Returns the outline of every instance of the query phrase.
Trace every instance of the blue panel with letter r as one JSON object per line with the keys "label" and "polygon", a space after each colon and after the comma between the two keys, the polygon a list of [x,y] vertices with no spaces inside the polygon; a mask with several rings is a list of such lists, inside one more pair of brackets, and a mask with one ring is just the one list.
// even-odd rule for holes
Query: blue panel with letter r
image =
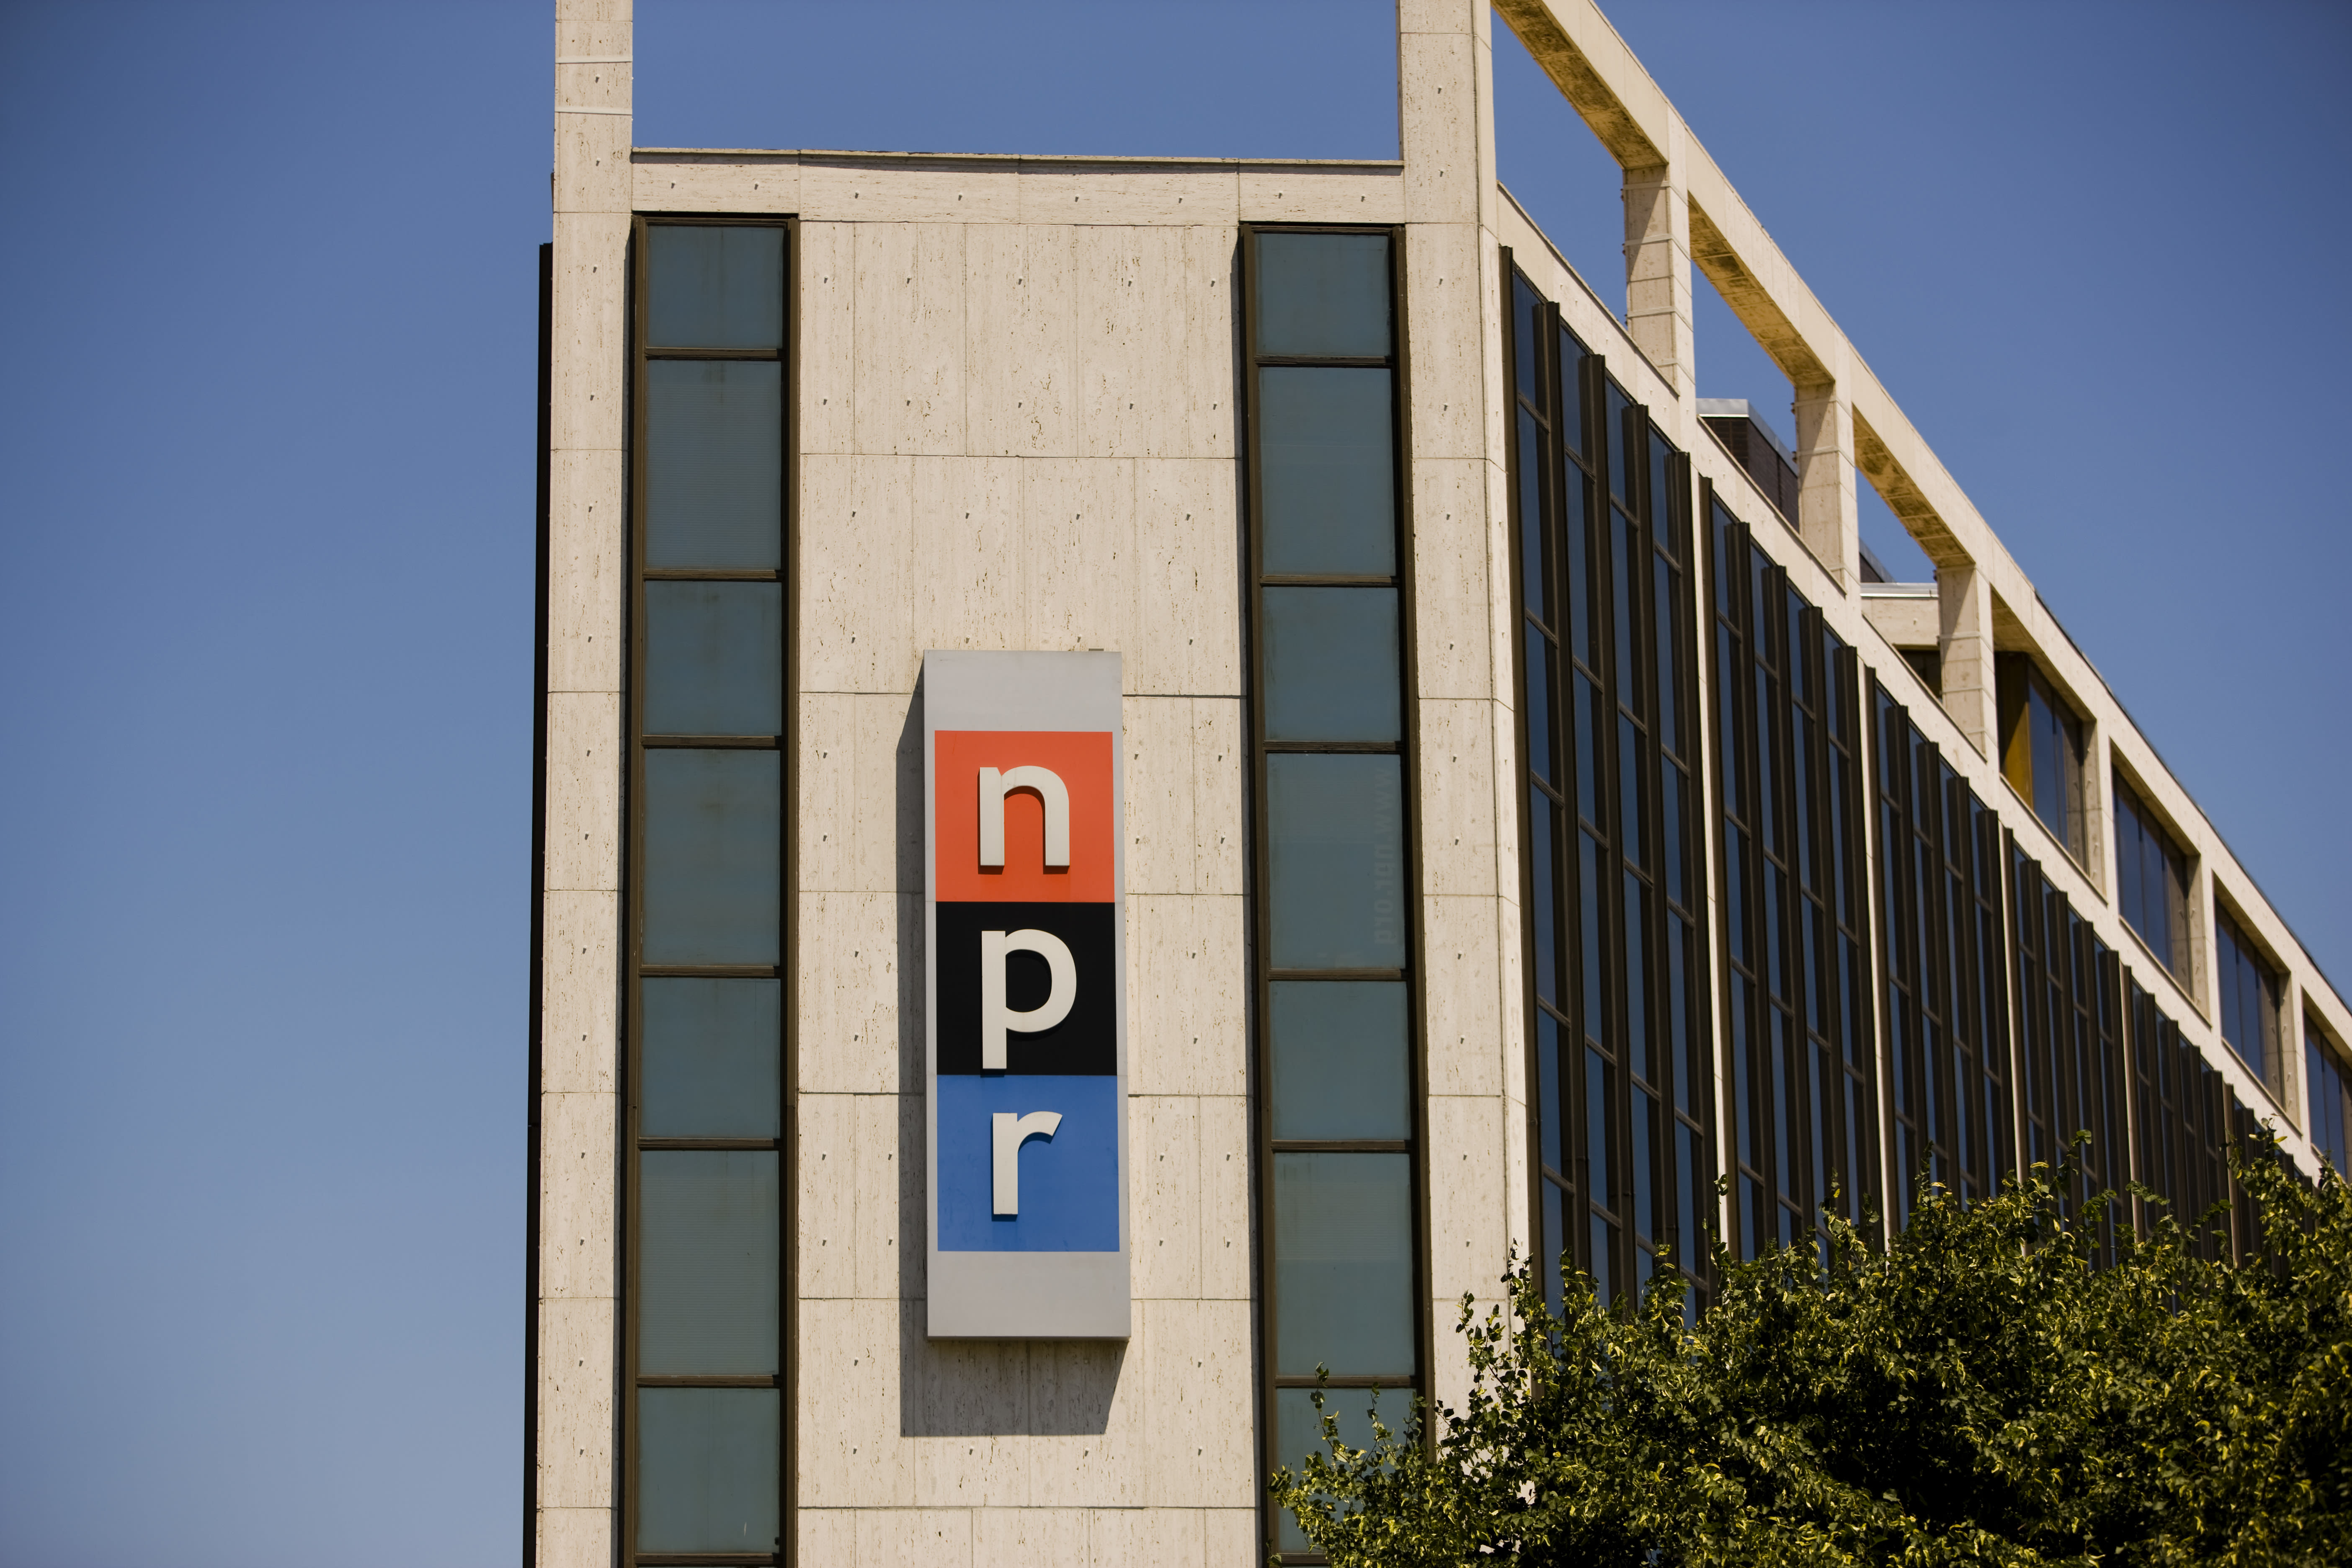
{"label": "blue panel with letter r", "polygon": [[[937,1077],[938,1244],[941,1251],[1116,1252],[1119,1247],[1118,1079],[1111,1075],[941,1074]],[[1017,1215],[995,1214],[994,1116],[1026,1116],[1042,1110],[1062,1118],[1051,1137],[1030,1137],[1017,1149]]]}

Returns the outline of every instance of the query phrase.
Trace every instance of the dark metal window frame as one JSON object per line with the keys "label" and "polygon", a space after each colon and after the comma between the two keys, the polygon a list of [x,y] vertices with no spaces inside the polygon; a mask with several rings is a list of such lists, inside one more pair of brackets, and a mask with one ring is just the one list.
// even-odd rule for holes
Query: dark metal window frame
{"label": "dark metal window frame", "polygon": [[2234,988],[2228,955],[2233,950],[2254,968],[2260,994],[2256,1001],[2263,1061],[2257,1078],[2273,1096],[2283,1099],[2287,1068],[2284,1058],[2286,1029],[2284,1018],[2286,969],[2249,929],[2250,923],[2215,879],[2213,1001],[2216,1032],[2242,1062],[2246,1061],[2244,1047],[2228,1035],[2236,1023],[2224,1003],[2225,987]]}
{"label": "dark metal window frame", "polygon": [[[2156,812],[2147,793],[2118,766],[2111,769],[2111,790],[2116,823],[2112,835],[2117,856],[2116,905],[2119,916],[2158,963],[2183,987],[2190,984],[2193,945],[2191,931],[2195,861],[2168,824]],[[2140,926],[2139,911],[2126,905],[2123,894],[2123,856],[2126,847],[2126,817],[2135,825],[2137,837],[2155,840],[2168,873],[2177,873],[2178,882],[2164,889],[2169,930],[2166,951],[2158,951],[2154,935]],[[2142,872],[2142,900],[2149,898]]]}
{"label": "dark metal window frame", "polygon": [[[1418,719],[1405,236],[1402,226],[1244,224],[1239,233],[1241,387],[1237,399],[1244,428],[1250,791],[1252,1079],[1255,1100],[1255,1312],[1259,1371],[1259,1474],[1297,1459],[1275,1454],[1279,1389],[1322,1386],[1315,1377],[1277,1373],[1275,1157],[1278,1152],[1402,1152],[1410,1156],[1413,1342],[1420,1366],[1392,1373],[1333,1375],[1328,1387],[1398,1389],[1426,1396],[1433,1356],[1428,1238],[1430,1233],[1423,931],[1421,901],[1423,855],[1418,793]],[[1269,742],[1262,735],[1266,710],[1262,651],[1263,589],[1269,585],[1381,585],[1383,580],[1351,574],[1265,574],[1258,375],[1260,367],[1304,364],[1390,369],[1397,545],[1394,587],[1399,596],[1400,737],[1398,743]],[[1404,970],[1277,971],[1272,966],[1271,921],[1264,907],[1272,889],[1266,758],[1274,753],[1393,754],[1400,758],[1408,963]],[[1394,980],[1407,985],[1408,1084],[1412,1111],[1411,1140],[1275,1140],[1272,1064],[1266,1044],[1273,984],[1276,980]],[[1257,348],[1257,237],[1262,234],[1380,234],[1389,238],[1391,353],[1383,358],[1261,356]],[[1324,1563],[1321,1552],[1280,1550],[1280,1510],[1261,1494],[1259,1504],[1261,1551],[1285,1565]]]}
{"label": "dark metal window frame", "polygon": [[[1702,1231],[1714,1230],[1715,1083],[1690,1081],[1673,1038],[1669,925],[1679,917],[1686,930],[1684,1016],[1689,1059],[1713,1062],[1705,902],[1706,864],[1696,626],[1694,484],[1688,458],[1650,423],[1646,409],[1610,378],[1604,359],[1579,341],[1578,442],[1564,439],[1560,314],[1505,253],[1505,384],[1512,392],[1506,455],[1515,524],[1509,548],[1519,800],[1549,796],[1562,826],[1550,833],[1557,1006],[1538,996],[1531,806],[1518,811],[1523,1011],[1528,1105],[1529,1227],[1539,1268],[1558,1267],[1545,1253],[1547,1186],[1562,1194],[1561,1254],[1586,1274],[1605,1274],[1612,1296],[1631,1295],[1662,1247],[1692,1283],[1691,1310],[1702,1308],[1712,1283],[1706,1237],[1684,1236],[1676,1131],[1685,1128],[1696,1152],[1690,1206]],[[1651,1072],[1639,1087],[1656,1105],[1648,1143],[1654,1234],[1645,1245],[1634,1223],[1636,1182],[1623,890],[1629,875],[1643,884]],[[1685,731],[1677,752],[1659,745],[1657,576],[1662,562],[1681,579],[1670,604],[1681,664],[1675,697]],[[1600,999],[1606,1040],[1587,1037],[1580,835],[1594,839],[1602,886],[1593,900],[1606,996]],[[1537,466],[1543,562],[1555,620],[1548,625],[1528,609],[1519,504],[1528,464]],[[1543,637],[1553,660],[1547,721],[1558,758],[1551,783],[1537,774],[1529,718],[1528,631]],[[1605,737],[1591,763],[1601,822],[1580,816],[1577,750],[1592,742],[1576,725],[1575,681],[1589,679],[1600,695]],[[1680,835],[1689,902],[1667,897],[1661,765],[1683,771]],[[1595,1177],[1586,1051],[1605,1062],[1604,1148]],[[1521,389],[1517,291],[1536,300],[1534,402]],[[1585,484],[1587,562],[1570,563],[1565,484]],[[1545,1106],[1538,1029],[1547,1014],[1562,1039],[1553,1107]],[[1634,734],[1638,859],[1626,855],[1623,734]],[[1597,667],[1580,657],[1570,636],[1571,594],[1580,594]],[[1544,1163],[1546,1111],[1558,1114],[1562,1169]],[[1654,493],[1652,436],[1670,453],[1664,495]],[[1643,540],[1642,560],[1617,563],[1626,521]],[[1613,1254],[1594,1269],[1593,1219],[1608,1228]],[[1625,402],[1624,426],[1612,444],[1607,413],[1611,390]],[[1622,564],[1631,626],[1619,627],[1613,584]],[[1612,490],[1611,448],[1639,456]],[[1541,450],[1528,454],[1519,430],[1521,410],[1537,425]]]}
{"label": "dark metal window frame", "polygon": [[1734,1117],[1732,1236],[1740,1257],[1818,1236],[1822,1212],[1836,1195],[1843,1216],[1859,1225],[1879,1208],[1881,1112],[1871,932],[1860,660],[1709,486],[1707,500],[1715,589],[1712,645],[1718,757],[1714,804],[1722,830],[1717,889],[1726,914],[1719,938],[1726,983],[1722,1005]]}
{"label": "dark metal window frame", "polygon": [[[797,739],[796,453],[793,436],[798,388],[798,224],[796,218],[730,214],[640,214],[633,217],[630,251],[628,349],[630,370],[625,478],[627,505],[626,669],[624,700],[628,746],[624,806],[626,839],[622,873],[624,961],[621,1176],[616,1189],[623,1248],[619,1339],[621,1458],[614,1552],[624,1568],[669,1568],[673,1565],[788,1563],[793,1556],[796,1312],[796,1039],[793,759]],[[639,1153],[656,1150],[774,1151],[779,1159],[779,1372],[772,1377],[641,1376],[637,1370]],[[645,752],[671,748],[774,750],[781,753],[779,847],[779,963],[773,966],[649,965],[641,963]],[[655,360],[778,362],[782,364],[780,566],[776,570],[649,568],[645,562],[646,374]],[[780,1399],[777,1552],[640,1552],[635,1547],[638,1472],[637,1390],[656,1386],[776,1388]],[[639,1131],[643,980],[667,977],[777,979],[781,993],[779,1137],[772,1140],[643,1137]],[[783,597],[782,731],[772,737],[647,735],[643,727],[644,586],[649,581],[778,582]],[[784,231],[783,344],[775,351],[667,348],[645,342],[648,300],[647,230],[666,226],[779,227]]]}

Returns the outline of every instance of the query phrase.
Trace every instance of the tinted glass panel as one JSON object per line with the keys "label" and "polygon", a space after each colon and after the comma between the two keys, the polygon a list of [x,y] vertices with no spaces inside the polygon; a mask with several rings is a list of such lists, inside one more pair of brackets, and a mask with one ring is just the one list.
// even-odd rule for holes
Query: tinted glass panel
{"label": "tinted glass panel", "polygon": [[772,751],[653,750],[646,753],[643,891],[643,960],[649,963],[772,964],[779,962],[780,753]]}
{"label": "tinted glass panel", "polygon": [[1572,334],[1563,330],[1559,337],[1559,408],[1557,419],[1559,431],[1567,447],[1581,455],[1586,450],[1582,399],[1582,376],[1585,348]]}
{"label": "tinted glass panel", "polygon": [[[1322,1417],[1328,1415],[1334,1420],[1339,1442],[1353,1449],[1369,1449],[1374,1445],[1374,1412],[1381,1425],[1394,1433],[1405,1425],[1413,1405],[1413,1393],[1408,1389],[1393,1388],[1377,1391],[1357,1388],[1322,1390],[1322,1410],[1316,1409],[1317,1389],[1291,1388],[1276,1390],[1277,1445],[1272,1463],[1297,1471],[1307,1454],[1330,1454],[1322,1436]],[[1286,1551],[1305,1550],[1309,1545],[1294,1515],[1285,1512],[1279,1517],[1280,1544]]]}
{"label": "tinted glass panel", "polygon": [[773,362],[655,362],[646,364],[646,563],[655,567],[776,568],[782,562],[782,365]]}
{"label": "tinted glass panel", "polygon": [[1393,588],[1359,587],[1271,586],[1263,590],[1265,721],[1268,739],[1296,741],[1391,742],[1400,739],[1398,594]]}
{"label": "tinted glass panel", "polygon": [[1336,1374],[1410,1372],[1414,1365],[1412,1301],[1410,1157],[1404,1153],[1276,1152],[1274,1157],[1276,1232],[1277,1372],[1287,1374],[1312,1374],[1320,1363]]}
{"label": "tinted glass panel", "polygon": [[652,978],[643,982],[642,1069],[640,1086],[640,1133],[651,1137],[780,1137],[781,984],[775,980]]}
{"label": "tinted glass panel", "polygon": [[782,731],[782,623],[781,583],[655,582],[646,584],[645,729],[650,734],[772,735]]}
{"label": "tinted glass panel", "polygon": [[1390,372],[1384,369],[1275,367],[1261,371],[1260,444],[1264,570],[1270,574],[1393,574],[1396,561]]}
{"label": "tinted glass panel", "polygon": [[781,1472],[780,1391],[771,1389],[651,1388],[639,1391],[637,1546],[643,1552],[772,1552],[779,1549],[779,1479]]}
{"label": "tinted glass panel", "polygon": [[1404,1139],[1410,1136],[1409,1054],[1406,986],[1402,982],[1280,982],[1273,984],[1269,1038],[1273,1067],[1273,1136],[1277,1139]]}
{"label": "tinted glass panel", "polygon": [[656,1151],[640,1154],[638,1213],[642,1238],[638,1317],[639,1372],[647,1374],[752,1374],[778,1371],[780,1253],[779,1155],[773,1152]]}
{"label": "tinted glass panel", "polygon": [[1402,968],[1405,955],[1402,820],[1400,759],[1391,755],[1276,754],[1266,759],[1271,872],[1270,904],[1272,962],[1277,969]]}
{"label": "tinted glass panel", "polygon": [[782,341],[782,229],[774,227],[697,226],[654,226],[647,230],[650,253],[648,341],[654,346],[747,349],[779,348]]}
{"label": "tinted glass panel", "polygon": [[1389,352],[1388,237],[1381,235],[1265,233],[1258,236],[1258,352],[1264,355],[1327,358],[1385,357]]}

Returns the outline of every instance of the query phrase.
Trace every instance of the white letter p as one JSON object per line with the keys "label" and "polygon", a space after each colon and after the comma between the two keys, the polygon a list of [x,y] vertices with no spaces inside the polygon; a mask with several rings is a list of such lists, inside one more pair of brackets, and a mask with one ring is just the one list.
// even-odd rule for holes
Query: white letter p
{"label": "white letter p", "polygon": [[[1006,1068],[1006,1031],[1038,1032],[1052,1028],[1067,1017],[1075,1002],[1077,972],[1074,958],[1064,941],[1047,931],[1030,929],[1013,931],[982,931],[981,1019],[982,1070],[1001,1071]],[[1006,1005],[1006,971],[1010,953],[1026,951],[1045,958],[1051,977],[1048,998],[1041,1006],[1028,1011],[1013,1010]]]}

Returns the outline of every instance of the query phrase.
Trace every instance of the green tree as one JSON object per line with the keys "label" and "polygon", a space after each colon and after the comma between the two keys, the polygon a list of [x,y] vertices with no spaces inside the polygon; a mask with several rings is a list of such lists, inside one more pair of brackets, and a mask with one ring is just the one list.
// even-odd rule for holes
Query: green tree
{"label": "green tree", "polygon": [[1327,1415],[1325,1453],[1274,1476],[1274,1495],[1335,1565],[1541,1564],[2352,1563],[2352,1192],[2332,1176],[2315,1193],[2273,1158],[2256,1158],[2239,1169],[2264,1215],[2264,1256],[2241,1268],[2203,1260],[2191,1233],[2168,1217],[2104,1269],[2090,1261],[2104,1202],[2070,1215],[2048,1172],[1967,1209],[1938,1189],[1923,1192],[1909,1226],[1881,1248],[1832,1219],[1825,1256],[1780,1249],[1744,1264],[1717,1254],[1717,1300],[1694,1330],[1685,1327],[1680,1282],[1654,1280],[1638,1307],[1596,1305],[1589,1279],[1571,1277],[1565,1316],[1552,1316],[1531,1268],[1506,1275],[1511,1313],[1461,1311],[1471,1383],[1462,1408],[1439,1408],[1425,1443],[1418,1415],[1364,1451],[1345,1447]]}

